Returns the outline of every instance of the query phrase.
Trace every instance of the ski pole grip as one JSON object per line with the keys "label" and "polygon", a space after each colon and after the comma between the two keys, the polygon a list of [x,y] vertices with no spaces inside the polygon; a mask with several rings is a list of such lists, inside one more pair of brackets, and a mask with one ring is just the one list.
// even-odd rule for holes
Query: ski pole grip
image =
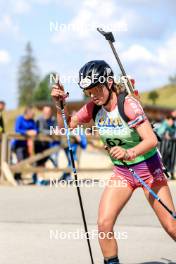
{"label": "ski pole grip", "polygon": [[64,109],[64,105],[63,100],[60,100],[60,105],[62,111]]}
{"label": "ski pole grip", "polygon": [[61,101],[60,99],[60,107],[62,111],[64,108],[65,103],[65,99],[69,96],[69,92],[67,92],[65,96]]}

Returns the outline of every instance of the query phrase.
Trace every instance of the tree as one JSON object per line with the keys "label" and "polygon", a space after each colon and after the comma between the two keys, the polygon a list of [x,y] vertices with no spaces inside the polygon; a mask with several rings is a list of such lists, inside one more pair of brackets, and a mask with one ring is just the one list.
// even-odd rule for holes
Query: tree
{"label": "tree", "polygon": [[[45,77],[39,84],[36,88],[33,95],[33,101],[38,102],[42,102],[51,101],[51,97],[50,92],[51,94],[50,87],[50,82],[49,84],[50,78],[50,73],[45,76]],[[51,73],[54,74],[56,73]]]}
{"label": "tree", "polygon": [[148,95],[148,99],[152,101],[152,104],[156,105],[154,104],[156,104],[156,100],[157,100],[159,96],[158,92],[154,90],[155,91],[151,91]]}
{"label": "tree", "polygon": [[39,71],[37,66],[36,61],[32,53],[32,48],[30,42],[28,42],[25,50],[26,54],[21,58],[21,60],[18,72],[18,102],[19,106],[27,105],[32,104],[33,97],[33,93],[35,89],[39,82]]}

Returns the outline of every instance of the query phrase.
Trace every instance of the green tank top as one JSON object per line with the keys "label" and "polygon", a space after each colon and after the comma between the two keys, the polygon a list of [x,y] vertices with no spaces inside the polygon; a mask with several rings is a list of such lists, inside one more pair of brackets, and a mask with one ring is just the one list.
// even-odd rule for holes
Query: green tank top
{"label": "green tank top", "polygon": [[[100,137],[104,144],[110,147],[117,146],[119,146],[125,149],[129,149],[135,147],[141,141],[140,137],[135,129],[131,128],[129,128],[128,123],[125,122],[122,118],[119,113],[118,107],[116,105],[116,107],[113,111],[109,112],[104,109],[104,107],[101,107],[99,111],[97,113],[95,119],[95,125],[98,130]],[[157,152],[156,148],[152,148],[152,149],[143,155],[141,155],[137,157],[132,161],[125,161],[128,165],[132,164],[136,164],[145,160],[151,157]],[[114,165],[123,165],[121,161],[116,159],[114,159],[110,156],[111,159]]]}

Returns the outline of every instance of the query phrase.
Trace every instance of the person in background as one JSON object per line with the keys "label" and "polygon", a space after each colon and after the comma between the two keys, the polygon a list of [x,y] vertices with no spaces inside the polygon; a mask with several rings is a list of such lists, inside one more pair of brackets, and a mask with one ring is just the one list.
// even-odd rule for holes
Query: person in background
{"label": "person in background", "polygon": [[[80,128],[76,128],[75,133],[76,131],[75,136],[71,136],[71,145],[73,153],[73,157],[75,161],[76,165],[78,161],[78,147],[81,147],[81,149],[86,149],[87,145],[87,139],[85,134],[81,132],[83,131],[78,129]],[[71,173],[69,172],[64,172],[59,180],[60,181],[70,181],[72,180]],[[67,147],[65,148],[64,149],[65,152],[68,162],[67,168],[71,168],[71,163],[70,159],[69,148]],[[73,115],[77,112],[73,111],[72,114]]]}
{"label": "person in background", "polygon": [[0,135],[5,132],[4,122],[2,114],[3,110],[4,112],[5,106],[5,102],[4,101],[0,101]]}
{"label": "person in background", "polygon": [[156,130],[156,132],[159,136],[161,139],[160,149],[162,156],[162,161],[165,166],[170,174],[172,179],[174,177],[175,165],[176,158],[175,155],[175,144],[176,128],[174,118],[171,112],[171,115],[167,116],[163,122],[162,122],[160,127]]}
{"label": "person in background", "polygon": [[[42,116],[39,117],[36,122],[37,122],[37,125],[39,133],[41,133],[45,135],[50,135],[50,127],[56,127],[57,125],[57,121],[55,116],[53,115],[53,111],[51,106],[44,106]],[[49,158],[55,167],[58,167],[58,153],[53,153]],[[60,145],[60,141],[54,141],[52,142],[45,142],[45,144],[47,143],[47,148],[50,147],[57,146],[55,145]]]}
{"label": "person in background", "polygon": [[[25,107],[24,114],[17,117],[15,123],[15,132],[19,134],[24,136],[28,136],[29,138],[25,140],[14,140],[12,143],[12,150],[16,153],[17,159],[18,163],[19,162],[27,158],[33,154],[34,152],[33,140],[29,137],[33,137],[36,136],[38,132],[36,122],[34,121],[34,117],[35,115],[34,108],[31,106]],[[14,178],[15,176],[15,179],[19,184],[23,182],[22,181],[21,173],[15,173]]]}
{"label": "person in background", "polygon": [[53,115],[52,107],[50,106],[44,106],[42,111],[42,115],[37,118],[36,123],[37,121],[37,126],[39,130],[40,133],[41,131],[41,133],[46,135],[50,135],[50,126],[56,126],[57,122],[56,124],[56,119]]}
{"label": "person in background", "polygon": [[171,114],[173,118],[174,122],[174,127],[175,131],[174,135],[174,139],[176,139],[176,110],[174,110]]}
{"label": "person in background", "polygon": [[[57,123],[56,124],[56,119],[53,115],[52,107],[50,106],[44,106],[43,108],[42,115],[38,117],[36,121],[38,132],[44,135],[49,136],[50,134],[50,126],[55,127]],[[60,142],[58,141],[51,142],[47,141],[35,141],[35,153],[39,153],[49,148],[60,144]],[[49,159],[50,159],[54,166],[57,167],[58,165],[58,153],[55,153],[48,157],[46,157],[38,161],[37,164],[39,166],[44,166],[46,161]],[[34,174],[34,180],[33,178],[34,183],[36,182],[39,184],[43,185],[47,184],[47,181],[40,179],[37,178],[36,174]]]}
{"label": "person in background", "polygon": [[168,115],[163,121],[159,127],[156,131],[160,138],[163,139],[171,139],[173,138],[175,133],[174,120],[172,116],[170,115]]}

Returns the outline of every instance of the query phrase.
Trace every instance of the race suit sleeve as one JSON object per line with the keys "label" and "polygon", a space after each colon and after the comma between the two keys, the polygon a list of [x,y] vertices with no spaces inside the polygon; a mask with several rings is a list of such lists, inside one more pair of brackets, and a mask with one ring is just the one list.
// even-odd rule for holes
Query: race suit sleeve
{"label": "race suit sleeve", "polygon": [[124,105],[124,109],[125,115],[129,118],[130,122],[129,120],[128,124],[130,128],[135,128],[147,120],[147,118],[141,105],[139,101],[133,97],[131,96],[127,96],[125,99]]}
{"label": "race suit sleeve", "polygon": [[83,106],[76,114],[79,123],[89,123],[91,121],[92,117],[92,115],[94,107],[94,103],[93,102],[89,102]]}

